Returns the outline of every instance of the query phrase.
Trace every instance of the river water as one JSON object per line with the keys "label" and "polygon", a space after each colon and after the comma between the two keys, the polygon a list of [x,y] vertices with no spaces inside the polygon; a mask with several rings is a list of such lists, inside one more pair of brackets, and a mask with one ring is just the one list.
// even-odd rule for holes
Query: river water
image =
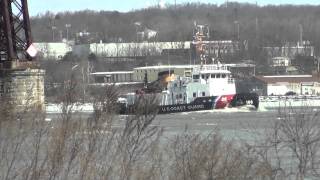
{"label": "river water", "polygon": [[[257,110],[251,110],[247,108],[234,108],[218,110],[212,110],[192,112],[188,112],[167,114],[157,115],[151,126],[156,126],[162,128],[164,137],[168,137],[181,134],[187,132],[187,133],[206,134],[218,131],[224,138],[231,139],[240,139],[238,138],[249,140],[254,137],[251,134],[257,132],[262,133],[271,128],[274,122],[280,118],[280,113],[284,114],[285,108],[278,108],[274,107],[269,109],[261,108]],[[320,107],[311,107],[306,111],[306,107],[294,107],[289,113],[313,113],[319,111]],[[118,116],[113,125],[116,128],[124,127],[124,123],[126,120],[126,116]],[[52,120],[57,119],[60,117],[58,113],[47,114],[47,119]],[[84,112],[76,115],[84,119],[90,116],[90,113]]]}

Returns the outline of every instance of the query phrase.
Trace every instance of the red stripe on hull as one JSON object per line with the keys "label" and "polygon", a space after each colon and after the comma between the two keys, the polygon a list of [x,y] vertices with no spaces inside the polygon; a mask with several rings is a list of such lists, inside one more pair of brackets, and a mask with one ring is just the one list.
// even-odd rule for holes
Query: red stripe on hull
{"label": "red stripe on hull", "polygon": [[215,105],[215,109],[222,109],[226,107],[233,99],[235,94],[231,94],[233,95],[223,95],[219,97],[218,98],[216,101]]}

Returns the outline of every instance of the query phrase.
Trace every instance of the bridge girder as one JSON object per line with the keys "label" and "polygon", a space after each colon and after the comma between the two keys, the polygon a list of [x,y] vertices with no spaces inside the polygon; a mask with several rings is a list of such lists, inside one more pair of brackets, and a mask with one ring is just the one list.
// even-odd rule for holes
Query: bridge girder
{"label": "bridge girder", "polygon": [[31,61],[32,59],[26,52],[27,48],[31,45],[32,41],[30,24],[27,0],[0,0],[0,62],[9,61],[24,61],[28,60]]}

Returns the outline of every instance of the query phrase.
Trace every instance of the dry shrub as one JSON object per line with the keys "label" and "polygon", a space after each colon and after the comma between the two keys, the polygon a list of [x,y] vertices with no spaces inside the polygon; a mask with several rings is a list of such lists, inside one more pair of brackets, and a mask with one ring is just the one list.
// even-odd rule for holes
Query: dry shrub
{"label": "dry shrub", "polygon": [[[118,90],[113,86],[106,87],[100,94],[96,95],[94,101],[94,113],[87,116],[73,110],[78,104],[77,82],[72,80],[66,84],[60,99],[63,103],[62,112],[55,121],[46,122],[44,113],[12,113],[8,117],[1,113],[0,130],[0,179],[51,179],[80,179],[147,180],[151,179],[194,180],[221,180],[228,179],[232,180],[269,179],[294,179],[301,180],[308,176],[319,177],[319,151],[320,133],[319,112],[310,112],[306,110],[297,112],[290,109],[279,113],[280,118],[274,121],[272,128],[267,130],[264,138],[253,144],[244,142],[224,140],[220,135],[218,129],[208,134],[193,134],[187,130],[183,133],[167,139],[161,136],[163,131],[154,121],[158,110],[157,105],[158,101],[155,96],[142,96],[136,100],[135,113],[124,117],[117,114],[117,106]],[[7,110],[1,106],[3,110]]]}
{"label": "dry shrub", "polygon": [[170,152],[168,158],[170,163],[169,174],[169,179],[206,179],[204,180],[213,179],[241,179],[245,180],[250,179],[257,179],[265,176],[259,173],[259,169],[261,165],[256,156],[254,156],[250,149],[244,146],[237,144],[233,141],[230,142],[223,140],[218,131],[207,135],[201,134],[192,134],[186,133],[182,135],[177,135],[169,145],[168,151]]}

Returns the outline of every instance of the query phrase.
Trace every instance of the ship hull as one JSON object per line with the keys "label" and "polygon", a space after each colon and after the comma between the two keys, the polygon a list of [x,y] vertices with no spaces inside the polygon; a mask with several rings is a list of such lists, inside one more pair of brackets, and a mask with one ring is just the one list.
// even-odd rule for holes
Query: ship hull
{"label": "ship hull", "polygon": [[[249,105],[253,105],[254,109],[257,109],[259,106],[259,96],[255,93],[238,93],[240,94],[228,95],[216,96],[202,97],[195,99],[193,102],[184,104],[163,105],[159,105],[158,108],[158,114],[164,114],[175,113],[184,112],[199,111],[208,110],[219,109],[223,109],[227,107],[231,108],[234,107],[240,107]],[[134,105],[127,106],[123,105],[122,104],[120,114],[133,114],[134,112]]]}
{"label": "ship hull", "polygon": [[213,105],[215,105],[211,102],[206,102],[208,103],[194,104],[183,104],[169,105],[159,106],[159,109],[158,114],[176,113],[183,112],[199,111],[204,110],[209,110],[213,109]]}

